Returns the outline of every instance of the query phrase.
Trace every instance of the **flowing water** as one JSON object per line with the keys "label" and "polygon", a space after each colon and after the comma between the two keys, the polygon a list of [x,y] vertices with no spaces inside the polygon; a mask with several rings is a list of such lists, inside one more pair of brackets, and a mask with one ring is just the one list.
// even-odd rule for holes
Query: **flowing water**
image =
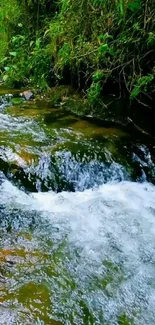
{"label": "flowing water", "polygon": [[9,104],[11,96],[1,96],[0,117],[0,324],[11,325],[15,324],[32,325],[36,324],[79,325],[99,324],[108,325],[155,325],[155,184],[154,145],[116,128],[105,128],[92,122],[71,115],[60,108],[52,108],[46,103],[24,102],[17,106]]}

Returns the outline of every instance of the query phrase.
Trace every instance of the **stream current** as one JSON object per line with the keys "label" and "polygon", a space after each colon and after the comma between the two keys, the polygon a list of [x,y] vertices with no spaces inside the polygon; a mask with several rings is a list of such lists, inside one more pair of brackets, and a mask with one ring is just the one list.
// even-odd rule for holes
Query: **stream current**
{"label": "stream current", "polygon": [[105,128],[86,119],[81,119],[59,108],[52,108],[45,102],[24,102],[14,106],[9,103],[11,97],[2,95],[0,110],[0,324],[12,325],[16,324],[31,325],[37,324],[92,325],[155,325],[155,185],[154,144],[116,128]]}

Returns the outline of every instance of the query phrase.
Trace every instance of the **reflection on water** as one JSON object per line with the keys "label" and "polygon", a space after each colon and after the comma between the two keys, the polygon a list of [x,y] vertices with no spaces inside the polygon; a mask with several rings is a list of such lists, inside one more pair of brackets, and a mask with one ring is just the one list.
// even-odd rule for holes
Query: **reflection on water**
{"label": "reflection on water", "polygon": [[62,109],[53,109],[24,103],[19,106],[3,108],[0,115],[0,229],[0,324],[4,325],[23,324],[31,325],[38,324],[96,325],[100,324],[111,325],[153,325],[155,321],[155,268],[155,187],[147,181],[154,183],[154,146],[148,143],[143,143],[123,131],[113,128],[103,128],[88,121],[82,121],[78,118],[65,113]]}

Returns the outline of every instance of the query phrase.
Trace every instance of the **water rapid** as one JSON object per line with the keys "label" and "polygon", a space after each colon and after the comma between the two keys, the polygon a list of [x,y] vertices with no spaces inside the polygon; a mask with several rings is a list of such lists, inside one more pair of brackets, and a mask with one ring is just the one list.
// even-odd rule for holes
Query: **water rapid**
{"label": "water rapid", "polygon": [[153,325],[155,321],[155,199],[154,172],[154,145],[139,139],[135,139],[123,131],[112,128],[107,129],[58,110],[39,106],[35,103],[24,103],[17,106],[10,105],[5,97],[0,116],[0,278],[0,324],[12,325],[17,324],[89,325]]}

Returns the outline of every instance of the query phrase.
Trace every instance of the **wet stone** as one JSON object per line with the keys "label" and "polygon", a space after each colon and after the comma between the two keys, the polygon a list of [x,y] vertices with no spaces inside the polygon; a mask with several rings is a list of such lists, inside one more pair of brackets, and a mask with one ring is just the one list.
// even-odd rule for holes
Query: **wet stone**
{"label": "wet stone", "polygon": [[25,91],[19,94],[24,98],[24,99],[28,101],[33,99],[34,97],[34,95],[32,91],[28,90]]}

